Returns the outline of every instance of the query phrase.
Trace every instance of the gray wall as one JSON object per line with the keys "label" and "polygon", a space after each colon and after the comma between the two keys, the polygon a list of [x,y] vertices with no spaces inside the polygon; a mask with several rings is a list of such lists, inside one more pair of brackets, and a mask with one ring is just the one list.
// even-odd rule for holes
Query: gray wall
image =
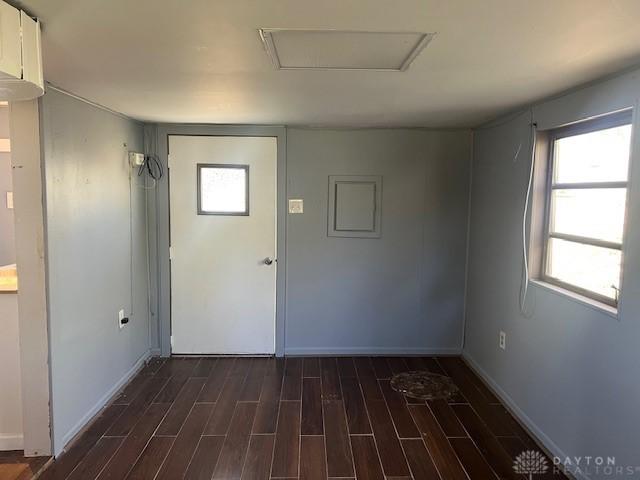
{"label": "gray wall", "polygon": [[[552,452],[561,456],[615,456],[618,465],[640,465],[638,450],[640,419],[638,414],[640,357],[638,346],[640,335],[640,219],[640,139],[637,107],[640,94],[640,71],[634,71],[533,106],[532,112],[539,129],[546,129],[628,107],[636,107],[627,232],[625,241],[623,285],[618,315],[613,315],[539,285],[531,284],[526,310],[532,313],[526,317],[518,309],[518,293],[522,269],[521,221],[530,157],[530,112],[525,112],[492,128],[475,131],[472,187],[465,356],[503,396],[512,407]],[[507,333],[506,351],[498,348],[499,329]],[[523,152],[514,163],[513,157],[521,143]]]}
{"label": "gray wall", "polygon": [[[469,131],[437,131],[401,129],[333,130],[286,128],[286,164],[279,159],[279,225],[286,224],[286,242],[279,229],[279,272],[286,270],[286,286],[279,283],[278,318],[284,309],[284,322],[277,321],[277,352],[293,354],[352,353],[456,353],[461,351],[468,206],[468,193],[471,152],[471,135]],[[328,175],[383,175],[382,239],[327,237]],[[158,223],[150,229],[152,249],[157,248],[158,293],[153,292],[153,307],[158,309],[160,346],[163,354],[170,353],[168,196],[167,180],[163,179],[159,184],[153,208]],[[281,135],[278,127],[159,125],[156,132],[147,131],[148,143],[155,145],[162,161],[166,163],[166,137],[168,133],[222,135]],[[304,198],[304,215],[286,215],[286,198]]]}
{"label": "gray wall", "polygon": [[[286,352],[301,354],[328,353],[391,353],[458,352],[461,346],[471,137],[469,131],[375,130],[343,130],[287,129],[287,197],[304,199],[304,214],[287,216]],[[381,239],[327,237],[328,175],[383,175]]]}
{"label": "gray wall", "polygon": [[[41,126],[45,169],[49,312],[54,450],[58,453],[77,431],[104,403],[145,358],[149,349],[149,331],[147,297],[145,191],[130,183],[127,150],[143,151],[143,129],[141,124],[122,118],[50,89],[41,100]],[[118,327],[117,312],[123,308],[132,321],[123,330]]]}
{"label": "gray wall", "polygon": [[[6,201],[6,192],[13,190],[12,181],[11,153],[0,153],[0,266],[15,263],[15,240],[14,219],[13,210],[7,208]],[[0,138],[9,138],[9,106],[0,106]]]}

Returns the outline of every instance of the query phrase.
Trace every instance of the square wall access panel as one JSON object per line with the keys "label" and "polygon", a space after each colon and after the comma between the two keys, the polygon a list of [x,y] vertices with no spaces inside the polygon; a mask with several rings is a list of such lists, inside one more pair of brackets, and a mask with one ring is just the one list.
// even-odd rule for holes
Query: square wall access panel
{"label": "square wall access panel", "polygon": [[367,175],[349,176],[329,176],[328,223],[328,236],[358,238],[379,238],[381,234],[381,215],[382,177]]}

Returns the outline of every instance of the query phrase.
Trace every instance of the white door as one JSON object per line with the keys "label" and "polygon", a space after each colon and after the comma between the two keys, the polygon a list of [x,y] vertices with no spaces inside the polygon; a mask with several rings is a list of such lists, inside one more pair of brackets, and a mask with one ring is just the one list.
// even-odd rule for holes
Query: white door
{"label": "white door", "polygon": [[171,292],[172,354],[273,354],[275,350],[276,248],[276,181],[277,147],[275,137],[169,136],[169,156],[171,261]]}

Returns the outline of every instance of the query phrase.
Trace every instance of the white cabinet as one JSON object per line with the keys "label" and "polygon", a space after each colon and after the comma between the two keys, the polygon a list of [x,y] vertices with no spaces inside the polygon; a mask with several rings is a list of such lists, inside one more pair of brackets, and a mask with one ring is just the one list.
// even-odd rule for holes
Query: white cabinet
{"label": "white cabinet", "polygon": [[39,97],[44,93],[44,84],[42,70],[41,43],[40,38],[40,24],[23,12],[0,0],[0,100],[24,100]]}
{"label": "white cabinet", "polygon": [[5,78],[22,79],[21,47],[21,36],[20,11],[4,2],[0,2],[0,77]]}

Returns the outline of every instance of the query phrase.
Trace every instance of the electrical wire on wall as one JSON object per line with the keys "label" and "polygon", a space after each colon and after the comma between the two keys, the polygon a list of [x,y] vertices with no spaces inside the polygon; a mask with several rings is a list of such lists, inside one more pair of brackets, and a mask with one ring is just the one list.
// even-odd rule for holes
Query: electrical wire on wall
{"label": "electrical wire on wall", "polygon": [[156,186],[158,181],[164,176],[164,168],[162,164],[157,155],[149,154],[145,154],[144,161],[138,169],[138,177],[142,176],[146,172],[150,178],[154,181],[152,188]]}
{"label": "electrical wire on wall", "polygon": [[[520,312],[526,317],[530,316],[526,312],[526,303],[530,278],[527,247],[527,220],[534,173],[536,151],[537,125],[534,121],[533,108],[530,111],[530,126],[531,134],[530,147],[531,151],[529,171],[522,218],[522,247],[523,269],[520,288],[519,301]],[[520,150],[519,147],[516,159]]]}

